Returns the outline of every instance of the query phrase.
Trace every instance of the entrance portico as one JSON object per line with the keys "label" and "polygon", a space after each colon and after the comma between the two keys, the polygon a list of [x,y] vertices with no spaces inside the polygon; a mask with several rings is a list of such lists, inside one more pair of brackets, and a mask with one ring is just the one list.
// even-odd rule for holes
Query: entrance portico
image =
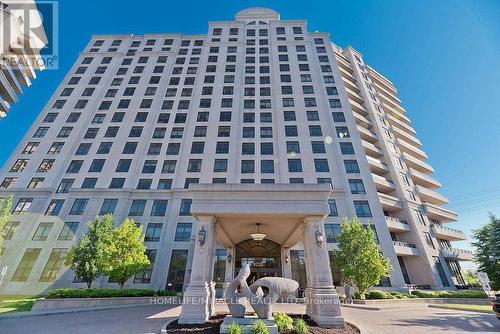
{"label": "entrance portico", "polygon": [[[198,220],[198,228],[195,241],[190,281],[184,295],[184,302],[178,323],[203,323],[214,313],[213,257],[217,241],[228,250],[228,260],[225,281],[230,282],[234,278],[236,261],[251,261],[268,257],[281,263],[289,257],[289,249],[302,240],[304,246],[307,282],[305,295],[308,300],[306,313],[321,326],[338,326],[343,324],[338,297],[333,286],[329,259],[324,232],[323,219],[329,212],[327,201],[331,190],[328,184],[193,184],[190,188],[192,199],[191,213]],[[261,245],[252,244],[253,240],[249,241],[251,235],[259,223],[266,236]],[[255,246],[264,247],[264,243],[274,251],[273,256],[264,252],[259,256],[251,253],[256,251]],[[279,270],[280,276],[292,276],[289,270]],[[267,273],[277,274],[274,265]],[[279,247],[279,251],[274,248]]]}

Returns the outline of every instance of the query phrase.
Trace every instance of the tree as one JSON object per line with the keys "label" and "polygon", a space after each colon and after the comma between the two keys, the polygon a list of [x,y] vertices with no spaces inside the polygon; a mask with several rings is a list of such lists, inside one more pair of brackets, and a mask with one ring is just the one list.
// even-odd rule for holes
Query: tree
{"label": "tree", "polygon": [[126,219],[122,224],[113,230],[113,236],[112,241],[107,247],[104,258],[103,266],[103,270],[105,274],[109,275],[110,279],[119,283],[121,288],[130,277],[143,270],[151,263],[145,253],[146,249],[144,243],[144,237],[142,234],[142,227],[137,227],[132,219]]}
{"label": "tree", "polygon": [[473,231],[473,237],[474,241],[470,243],[476,248],[475,259],[479,266],[477,271],[486,272],[488,275],[492,289],[496,290],[500,290],[500,219],[494,215],[490,215],[490,221],[485,225]]}
{"label": "tree", "polygon": [[480,283],[478,277],[477,278],[477,273],[472,270],[464,270],[463,272],[462,270],[462,275],[466,284],[469,285],[476,286],[480,285]]}
{"label": "tree", "polygon": [[[10,196],[4,199],[0,199],[0,250],[3,242],[3,233],[2,233],[8,221],[9,221],[12,209],[12,203],[13,197],[11,194]],[[1,256],[1,251],[0,254]]]}
{"label": "tree", "polygon": [[354,284],[358,289],[358,293],[362,296],[368,288],[379,283],[381,278],[388,275],[392,268],[389,261],[383,255],[380,251],[375,239],[374,233],[370,227],[362,225],[357,218],[353,218],[351,222],[347,217],[341,225],[341,232],[337,238],[339,242],[339,249],[334,251],[334,259],[335,267],[339,268],[343,275],[344,284],[351,286]]}
{"label": "tree", "polygon": [[82,281],[87,283],[87,287],[90,289],[93,281],[99,277],[105,272],[103,270],[106,259],[106,253],[112,242],[113,234],[113,219],[111,215],[106,215],[101,218],[97,218],[92,222],[87,223],[88,227],[88,231],[81,239],[78,244],[69,250],[65,263],[75,272],[75,276]]}

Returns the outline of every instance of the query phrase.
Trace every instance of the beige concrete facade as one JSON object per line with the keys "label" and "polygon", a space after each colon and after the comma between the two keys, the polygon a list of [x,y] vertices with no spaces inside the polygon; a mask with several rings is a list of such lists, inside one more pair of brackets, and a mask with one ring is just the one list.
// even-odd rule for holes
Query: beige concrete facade
{"label": "beige concrete facade", "polygon": [[[376,232],[381,251],[390,259],[394,271],[380,283],[383,289],[405,289],[409,284],[435,288],[452,288],[462,280],[457,271],[458,261],[470,260],[470,253],[452,248],[450,241],[465,239],[463,233],[443,226],[457,219],[456,214],[441,206],[447,202],[436,190],[440,185],[430,174],[434,171],[425,161],[426,156],[391,83],[366,64],[360,53],[350,47],[343,49],[333,44],[328,33],[308,32],[305,20],[281,20],[273,10],[254,8],[238,13],[234,21],[209,21],[209,34],[94,35],[32,126],[0,172],[0,198],[14,193],[15,208],[0,265],[8,268],[0,293],[36,293],[52,287],[84,286],[58,261],[86,229],[85,223],[100,214],[113,213],[119,223],[128,216],[143,225],[153,266],[128,282],[126,286],[185,291],[193,277],[191,268],[205,265],[197,291],[215,290],[218,295],[224,282],[231,281],[238,266],[249,261],[255,266],[255,274],[289,277],[300,281],[302,294],[312,293],[314,274],[318,258],[306,249],[304,219],[321,225],[325,236],[324,249],[330,252],[336,247],[336,235],[343,217],[357,217]],[[207,242],[216,242],[216,250],[201,260],[193,256],[200,228],[206,224],[205,232],[220,228]],[[265,252],[253,252],[248,239],[260,222],[267,239]],[[322,195],[321,211],[306,198]],[[102,276],[94,286],[118,286]],[[335,285],[340,284],[338,272],[329,273]]]}

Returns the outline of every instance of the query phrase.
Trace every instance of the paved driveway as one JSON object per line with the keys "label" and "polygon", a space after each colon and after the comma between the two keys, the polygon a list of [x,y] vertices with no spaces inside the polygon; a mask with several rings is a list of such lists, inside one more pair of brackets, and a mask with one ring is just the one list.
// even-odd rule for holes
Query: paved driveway
{"label": "paved driveway", "polygon": [[[59,334],[80,334],[89,333],[98,334],[159,333],[162,323],[167,320],[177,317],[180,311],[180,307],[170,307],[163,305],[155,305],[82,312],[9,318],[0,319],[0,334],[42,333]],[[346,320],[360,326],[365,333],[374,334],[409,334],[444,333],[448,334],[461,333],[500,333],[500,322],[491,314],[430,308],[426,305],[407,305],[385,306],[380,311],[364,310],[344,307],[342,311]],[[278,305],[277,310],[294,313],[306,311],[304,305]],[[224,305],[218,305],[219,310],[228,310]]]}
{"label": "paved driveway", "polygon": [[375,334],[410,334],[443,333],[449,334],[462,333],[500,333],[500,320],[498,320],[491,314],[431,308],[425,304],[421,305],[417,304],[408,304],[402,305],[400,304],[396,306],[382,306],[380,311],[364,310],[344,307],[342,312],[346,320],[350,321],[360,326],[364,333]]}

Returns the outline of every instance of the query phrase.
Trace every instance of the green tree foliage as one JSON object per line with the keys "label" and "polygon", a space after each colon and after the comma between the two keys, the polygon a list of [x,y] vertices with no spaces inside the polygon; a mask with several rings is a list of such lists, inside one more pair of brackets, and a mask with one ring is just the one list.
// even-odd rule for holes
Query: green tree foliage
{"label": "green tree foliage", "polygon": [[113,219],[111,215],[106,215],[100,218],[97,218],[93,221],[88,223],[88,230],[76,246],[72,247],[68,253],[66,260],[66,265],[70,267],[74,272],[76,277],[82,281],[87,283],[87,287],[90,289],[93,281],[104,273],[106,253],[112,243],[113,233]]}
{"label": "green tree foliage", "polygon": [[383,255],[380,251],[375,239],[373,231],[361,224],[357,218],[350,220],[346,217],[341,226],[341,231],[338,237],[339,244],[338,245],[339,249],[334,251],[334,255],[333,259],[335,266],[340,269],[343,275],[344,283],[349,286],[356,285],[358,292],[361,296],[370,287],[379,283],[381,278],[388,275],[391,269],[390,262]]}
{"label": "green tree foliage", "polygon": [[494,215],[490,215],[490,222],[480,228],[473,231],[473,237],[474,241],[470,243],[476,248],[475,259],[479,266],[478,271],[486,272],[488,275],[492,289],[496,290],[500,290],[500,219]]}
{"label": "green tree foliage", "polygon": [[109,276],[111,280],[119,283],[121,288],[130,277],[143,270],[150,262],[145,254],[146,250],[144,243],[144,237],[142,234],[142,227],[137,227],[132,219],[126,219],[122,224],[113,230],[112,242],[108,244],[106,249],[102,268],[105,274]]}
{"label": "green tree foliage", "polygon": [[3,242],[3,233],[4,228],[8,221],[9,221],[12,209],[12,202],[13,196],[11,195],[5,199],[0,199],[0,250]]}
{"label": "green tree foliage", "polygon": [[464,270],[463,272],[462,270],[462,275],[467,285],[480,285],[479,278],[478,280],[477,273],[472,270]]}

